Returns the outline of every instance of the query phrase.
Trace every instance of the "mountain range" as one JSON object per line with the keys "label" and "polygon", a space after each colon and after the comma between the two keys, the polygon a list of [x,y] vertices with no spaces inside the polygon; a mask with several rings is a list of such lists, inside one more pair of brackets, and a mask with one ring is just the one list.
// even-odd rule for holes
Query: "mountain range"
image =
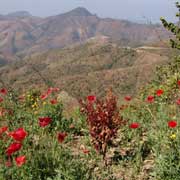
{"label": "mountain range", "polygon": [[169,33],[163,29],[161,25],[143,24],[134,23],[129,21],[124,20],[120,20],[108,18],[101,18],[91,13],[87,9],[79,7],[66,13],[48,17],[43,18],[41,17],[36,17],[25,11],[16,12],[5,15],[0,15],[0,64],[4,64],[12,61],[21,59],[25,57],[30,56],[35,53],[40,53],[52,49],[64,48],[70,45],[79,44],[85,43],[88,39],[93,38],[109,39],[109,41],[116,42],[123,46],[136,46],[145,44],[157,41],[161,39],[166,39],[169,37]]}

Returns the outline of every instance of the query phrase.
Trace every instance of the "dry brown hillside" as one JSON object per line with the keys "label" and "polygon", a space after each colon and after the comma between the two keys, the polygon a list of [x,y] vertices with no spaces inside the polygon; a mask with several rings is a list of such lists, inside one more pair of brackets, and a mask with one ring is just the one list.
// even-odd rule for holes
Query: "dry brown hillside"
{"label": "dry brown hillside", "polygon": [[[99,43],[94,40],[91,40],[83,45],[71,46],[73,47],[56,50],[52,50],[45,53],[34,55],[21,61],[18,61],[0,69],[1,78],[8,84],[15,88],[22,89],[36,86],[41,88],[45,87],[44,80],[50,80],[57,86],[66,91],[71,95],[77,97],[81,97],[93,93],[100,96],[104,95],[106,89],[113,86],[115,93],[120,95],[131,94],[135,94],[138,89],[144,84],[148,82],[153,76],[153,71],[157,65],[168,62],[170,53],[169,49],[154,48],[153,50],[148,48],[143,49],[141,48],[122,48],[116,44],[107,42]],[[168,52],[165,55],[161,55],[164,51]]]}

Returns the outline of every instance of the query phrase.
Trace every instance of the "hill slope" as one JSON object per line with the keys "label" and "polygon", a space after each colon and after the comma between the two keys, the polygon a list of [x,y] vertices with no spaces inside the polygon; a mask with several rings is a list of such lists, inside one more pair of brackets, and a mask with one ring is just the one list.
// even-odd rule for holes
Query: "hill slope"
{"label": "hill slope", "polygon": [[114,91],[119,95],[130,94],[135,94],[137,89],[141,87],[143,84],[148,82],[152,77],[152,73],[156,65],[166,63],[169,58],[167,55],[161,55],[162,50],[163,51],[169,52],[169,49],[155,49],[151,52],[152,50],[140,48],[122,48],[116,44],[105,42],[107,43],[98,43],[93,40],[85,44],[59,50],[53,50],[37,55],[32,56],[21,61],[18,61],[2,68],[0,70],[1,79],[10,84],[14,88],[24,89],[27,87],[32,87],[36,86],[41,88],[45,87],[44,80],[48,80],[53,81],[55,85],[60,87],[71,95],[78,97],[86,96],[91,93],[94,93],[100,96],[104,95],[106,88],[113,87]]}

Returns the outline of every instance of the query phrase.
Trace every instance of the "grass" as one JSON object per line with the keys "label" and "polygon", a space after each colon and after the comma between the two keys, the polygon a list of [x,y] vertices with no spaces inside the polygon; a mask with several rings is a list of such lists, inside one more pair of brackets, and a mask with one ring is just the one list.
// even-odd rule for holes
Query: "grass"
{"label": "grass", "polygon": [[[180,58],[178,56],[174,61],[159,68],[155,79],[139,93],[139,95],[132,98],[126,98],[120,101],[115,96],[108,96],[104,99],[93,96],[82,101],[80,108],[72,112],[72,116],[64,117],[64,109],[61,98],[57,98],[61,91],[57,88],[50,88],[42,93],[40,90],[32,90],[26,91],[23,95],[10,89],[0,88],[0,162],[0,179],[5,180],[32,180],[36,179],[53,180],[146,180],[179,180],[179,166],[180,130],[179,121],[180,115],[179,111],[180,85],[179,62]],[[13,149],[11,155],[6,152],[14,142],[20,143],[22,147],[16,151]],[[21,157],[25,157],[24,161],[16,161]],[[23,128],[24,134],[19,128]],[[85,114],[82,108],[86,109]]]}

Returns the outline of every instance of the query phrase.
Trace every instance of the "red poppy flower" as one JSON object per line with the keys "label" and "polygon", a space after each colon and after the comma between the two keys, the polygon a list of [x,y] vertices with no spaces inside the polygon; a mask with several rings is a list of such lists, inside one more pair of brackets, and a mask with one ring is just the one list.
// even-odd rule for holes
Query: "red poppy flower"
{"label": "red poppy flower", "polygon": [[26,156],[19,156],[15,158],[16,164],[18,167],[22,166],[26,161]]}
{"label": "red poppy flower", "polygon": [[136,129],[139,128],[140,124],[136,122],[132,123],[131,123],[129,127],[132,129]]}
{"label": "red poppy flower", "polygon": [[41,127],[45,127],[45,126],[49,125],[52,120],[50,117],[41,117],[43,118],[39,118],[39,124]]}
{"label": "red poppy flower", "polygon": [[95,100],[96,102],[96,96],[92,95],[91,95],[87,96],[87,98],[88,102],[93,103]]}
{"label": "red poppy flower", "polygon": [[84,149],[82,150],[84,154],[89,154],[90,151],[88,149]]}
{"label": "red poppy flower", "polygon": [[59,88],[55,88],[52,87],[48,88],[47,93],[47,94],[51,94],[53,92],[58,92],[59,90]]}
{"label": "red poppy flower", "polygon": [[61,89],[58,88],[53,88],[53,92],[57,92]]}
{"label": "red poppy flower", "polygon": [[15,152],[21,149],[22,145],[21,143],[15,143],[17,142],[10,144],[11,145],[7,148],[6,153],[8,156],[9,156]]}
{"label": "red poppy flower", "polygon": [[25,139],[24,138],[27,136],[27,132],[22,128],[18,128],[18,129],[14,131],[9,133],[9,134],[13,139],[17,141],[21,141]]}
{"label": "red poppy flower", "polygon": [[180,80],[178,80],[177,83],[180,87]]}
{"label": "red poppy flower", "polygon": [[49,95],[53,92],[53,88],[48,88],[47,92],[45,93],[48,95]]}
{"label": "red poppy flower", "polygon": [[131,101],[132,97],[130,96],[126,96],[123,98],[127,101]]}
{"label": "red poppy flower", "polygon": [[0,103],[3,102],[3,98],[0,97]]}
{"label": "red poppy flower", "polygon": [[177,105],[180,105],[180,100],[179,98],[176,102]]}
{"label": "red poppy flower", "polygon": [[43,94],[39,97],[43,100],[46,99],[48,96],[48,94]]}
{"label": "red poppy flower", "polygon": [[12,165],[12,164],[11,160],[7,160],[5,163],[6,168],[7,167],[11,167]]}
{"label": "red poppy flower", "polygon": [[61,144],[65,139],[65,138],[67,135],[68,134],[64,132],[62,133],[58,133],[58,140]]}
{"label": "red poppy flower", "polygon": [[161,96],[164,92],[162,89],[158,89],[156,92],[156,94],[157,96]]}
{"label": "red poppy flower", "polygon": [[172,120],[173,121],[169,121],[168,124],[168,126],[171,128],[175,128],[177,126],[177,122]]}
{"label": "red poppy flower", "polygon": [[6,126],[4,126],[0,128],[0,135],[7,131],[8,127]]}
{"label": "red poppy flower", "polygon": [[154,96],[151,95],[147,97],[147,101],[150,103],[154,102]]}
{"label": "red poppy flower", "polygon": [[1,90],[0,88],[0,93],[4,95],[6,95],[8,91],[6,90],[8,89],[3,88]]}
{"label": "red poppy flower", "polygon": [[0,129],[0,139],[2,139],[3,132],[4,133],[7,131],[8,127],[6,126],[2,127]]}
{"label": "red poppy flower", "polygon": [[5,114],[6,110],[2,108],[0,110],[0,116],[3,116]]}
{"label": "red poppy flower", "polygon": [[53,104],[53,105],[58,103],[59,102],[55,99],[50,100],[50,103]]}

